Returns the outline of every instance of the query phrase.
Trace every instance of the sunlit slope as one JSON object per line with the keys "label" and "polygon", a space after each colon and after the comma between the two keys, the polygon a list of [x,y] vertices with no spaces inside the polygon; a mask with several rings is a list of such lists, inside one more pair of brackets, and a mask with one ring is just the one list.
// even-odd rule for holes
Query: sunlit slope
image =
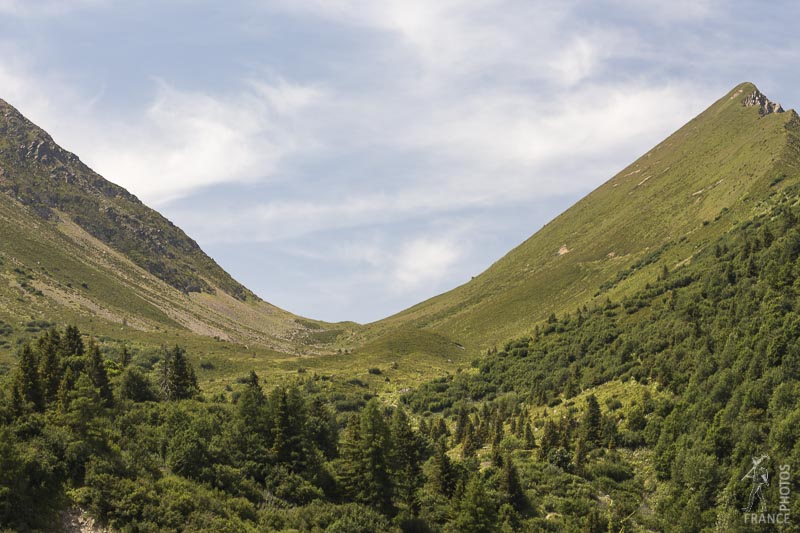
{"label": "sunlit slope", "polygon": [[624,294],[652,279],[665,266],[674,270],[710,240],[757,213],[773,191],[798,180],[799,120],[795,111],[783,112],[759,93],[754,85],[746,82],[734,88],[712,106],[555,219],[470,282],[370,326],[373,335],[389,334],[399,323],[432,330],[462,344],[471,354],[531,330],[532,325],[554,312],[571,311],[593,299]]}
{"label": "sunlit slope", "polygon": [[222,339],[289,352],[312,350],[306,339],[310,331],[327,328],[325,324],[310,324],[256,297],[209,258],[192,239],[158,213],[141,203],[136,197],[93,172],[74,155],[60,148],[48,134],[30,122],[11,106],[0,100],[0,319],[11,332],[0,337],[0,350],[12,351],[14,341],[50,323],[77,323],[86,332],[122,338],[151,334],[165,339],[191,335]]}

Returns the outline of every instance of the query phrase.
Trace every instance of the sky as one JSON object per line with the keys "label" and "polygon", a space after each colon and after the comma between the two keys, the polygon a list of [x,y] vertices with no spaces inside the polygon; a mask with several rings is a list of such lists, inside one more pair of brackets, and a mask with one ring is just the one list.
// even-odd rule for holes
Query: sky
{"label": "sky", "polygon": [[791,109],[799,103],[800,3],[705,0],[609,0],[605,1],[473,0],[0,0],[0,95],[104,177],[124,187],[186,231],[219,264],[263,299],[297,314],[321,320],[375,321],[469,280],[742,81],[752,81],[772,99]]}

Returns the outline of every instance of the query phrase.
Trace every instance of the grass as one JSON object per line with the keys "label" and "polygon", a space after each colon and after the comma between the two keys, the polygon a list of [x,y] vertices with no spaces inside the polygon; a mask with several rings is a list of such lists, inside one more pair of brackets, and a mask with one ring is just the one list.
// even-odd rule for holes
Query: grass
{"label": "grass", "polygon": [[[643,286],[664,264],[671,268],[688,259],[712,239],[757,213],[770,193],[796,181],[796,167],[798,120],[794,111],[760,117],[756,108],[743,108],[741,100],[756,89],[751,83],[741,85],[558,217],[467,284],[369,326],[367,335],[379,336],[401,325],[419,327],[442,335],[465,346],[471,357],[514,337],[529,333],[533,326],[552,313],[568,312],[599,298],[618,298]],[[657,261],[646,265],[654,251],[661,251]],[[598,295],[598,287],[610,283],[606,291]],[[564,245],[570,252],[558,254]]]}
{"label": "grass", "polygon": [[[772,195],[797,182],[800,147],[800,120],[794,112],[760,117],[756,108],[744,108],[740,101],[756,87],[744,83],[572,207],[468,283],[366,327],[350,322],[331,324],[298,317],[253,298],[175,227],[131,196],[58,151],[64,167],[60,171],[47,161],[17,162],[14,147],[50,139],[39,129],[15,117],[16,139],[0,138],[0,188],[8,194],[0,194],[0,372],[11,366],[19,343],[38,334],[30,323],[76,324],[81,330],[101,339],[110,356],[126,344],[145,356],[164,344],[180,343],[188,348],[204,388],[211,393],[229,393],[228,385],[254,368],[269,383],[315,374],[343,382],[354,380],[394,401],[402,390],[439,375],[468,368],[472,360],[511,338],[525,335],[552,313],[564,314],[592,301],[623,298],[656,278],[664,267],[674,272],[720,235],[766,209]],[[208,286],[200,293],[179,291],[197,277]],[[154,234],[166,235],[163,250],[153,254]],[[174,270],[189,276],[174,278]],[[163,258],[161,266],[150,259]]]}

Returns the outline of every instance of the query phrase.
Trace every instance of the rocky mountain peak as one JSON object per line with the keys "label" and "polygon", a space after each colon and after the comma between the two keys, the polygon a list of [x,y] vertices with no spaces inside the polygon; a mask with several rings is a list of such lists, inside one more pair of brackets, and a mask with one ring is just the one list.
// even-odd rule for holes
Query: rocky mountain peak
{"label": "rocky mountain peak", "polygon": [[756,88],[750,95],[746,96],[742,102],[743,106],[748,107],[759,107],[759,115],[764,116],[773,113],[783,113],[784,111],[780,104],[771,101],[762,93]]}

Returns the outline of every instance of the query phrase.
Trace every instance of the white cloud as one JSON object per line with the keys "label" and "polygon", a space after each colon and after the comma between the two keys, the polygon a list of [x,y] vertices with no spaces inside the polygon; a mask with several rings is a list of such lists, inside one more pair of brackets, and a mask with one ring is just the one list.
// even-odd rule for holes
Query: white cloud
{"label": "white cloud", "polygon": [[[447,87],[446,81],[461,77],[482,76],[492,73],[501,65],[515,67],[520,74],[539,77],[547,74],[545,69],[540,68],[558,45],[559,33],[572,8],[569,2],[545,0],[534,3],[521,3],[510,0],[385,0],[378,2],[367,0],[309,0],[302,2],[278,0],[269,4],[271,9],[281,8],[287,11],[313,17],[324,17],[342,24],[380,32],[393,39],[396,46],[409,53],[405,59],[412,61],[415,69],[409,72],[416,85],[410,89]],[[405,85],[411,78],[399,78],[399,82]]]}
{"label": "white cloud", "polygon": [[[159,205],[204,187],[216,184],[257,181],[276,174],[282,158],[299,147],[302,141],[291,134],[293,117],[315,101],[320,93],[313,89],[281,82],[274,86],[259,82],[254,85],[254,89],[225,98],[178,90],[162,82],[156,97],[139,121],[130,124],[114,123],[105,125],[93,124],[100,131],[107,132],[102,139],[93,138],[94,147],[86,150],[88,163],[112,180],[131,189],[153,204]],[[83,135],[90,140],[93,136],[87,130]]]}
{"label": "white cloud", "polygon": [[[701,96],[686,97],[704,92],[690,85],[658,86],[590,86],[545,100],[532,100],[521,94],[505,94],[442,103],[424,119],[397,123],[381,137],[376,134],[374,142],[397,150],[428,154],[439,162],[421,171],[410,172],[401,170],[380,186],[384,192],[374,192],[374,188],[326,183],[322,197],[314,188],[305,189],[307,198],[278,198],[262,201],[255,197],[243,206],[218,206],[214,212],[194,212],[182,206],[172,210],[173,216],[208,242],[277,242],[336,229],[352,229],[421,219],[458,210],[495,207],[590,190],[700,111],[711,100]],[[375,149],[362,131],[365,153]],[[379,124],[390,123],[376,111],[374,121]],[[371,177],[365,174],[359,182],[371,186]],[[628,154],[620,161],[620,154]]]}
{"label": "white cloud", "polygon": [[426,238],[422,238],[406,243],[394,259],[394,267],[392,271],[393,288],[399,291],[416,289],[427,284],[438,282],[447,275],[452,266],[461,257],[461,252],[454,242],[446,240],[434,240]]}
{"label": "white cloud", "polygon": [[314,142],[294,130],[294,120],[324,97],[318,88],[293,84],[281,79],[271,84],[260,80],[251,81],[238,93],[222,96],[180,90],[163,81],[156,81],[155,95],[145,110],[116,116],[101,116],[93,107],[93,99],[78,94],[61,80],[38,78],[17,64],[0,63],[0,83],[7,100],[95,170],[113,182],[125,187],[151,205],[159,206],[202,188],[217,184],[250,182],[266,179],[278,173],[283,158],[302,148],[309,148]]}
{"label": "white cloud", "polygon": [[608,52],[607,49],[602,48],[586,37],[581,36],[575,38],[549,62],[549,66],[554,72],[560,83],[566,86],[572,86],[590,76],[597,70],[602,55]]}

